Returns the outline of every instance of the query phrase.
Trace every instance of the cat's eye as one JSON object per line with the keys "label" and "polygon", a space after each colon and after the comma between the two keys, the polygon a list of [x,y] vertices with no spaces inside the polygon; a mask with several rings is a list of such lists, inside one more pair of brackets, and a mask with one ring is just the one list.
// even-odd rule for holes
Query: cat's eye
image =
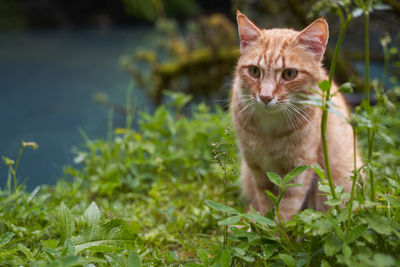
{"label": "cat's eye", "polygon": [[261,72],[260,68],[254,65],[250,65],[252,66],[249,66],[249,71],[250,75],[256,78],[259,78],[261,74]]}
{"label": "cat's eye", "polygon": [[297,70],[293,69],[285,69],[282,73],[283,80],[284,79],[288,81],[293,80],[297,75]]}

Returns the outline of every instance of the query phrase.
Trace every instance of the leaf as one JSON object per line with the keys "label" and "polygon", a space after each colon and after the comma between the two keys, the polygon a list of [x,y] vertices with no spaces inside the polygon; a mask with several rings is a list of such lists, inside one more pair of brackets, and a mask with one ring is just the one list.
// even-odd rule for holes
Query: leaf
{"label": "leaf", "polygon": [[95,202],[92,202],[88,208],[86,210],[83,215],[83,219],[85,223],[84,236],[89,240],[93,240],[96,234],[96,229],[100,221],[101,217],[101,213],[98,207]]}
{"label": "leaf", "polygon": [[225,219],[218,222],[218,225],[232,225],[236,223],[240,220],[240,216],[238,215],[234,215],[236,216],[229,217]]}
{"label": "leaf", "polygon": [[319,164],[315,164],[317,165],[311,166],[311,167],[320,178],[323,179],[325,178],[325,173],[321,166]]}
{"label": "leaf", "polygon": [[331,217],[329,215],[325,215],[325,216],[331,224],[340,238],[341,238],[341,240],[345,241],[344,233],[338,225],[338,223]]}
{"label": "leaf", "polygon": [[257,223],[269,226],[274,226],[277,224],[272,220],[270,219],[260,215],[256,213],[248,213],[250,214],[243,213],[245,214],[241,214],[241,216],[247,219],[252,220],[253,220]]}
{"label": "leaf", "polygon": [[139,256],[136,252],[132,251],[131,252],[129,255],[128,260],[128,267],[140,267],[142,266],[141,261]]}
{"label": "leaf", "polygon": [[64,203],[65,202],[61,202],[60,206],[58,208],[58,218],[60,227],[61,239],[63,243],[66,239],[71,239],[73,231],[74,231],[74,224],[72,216],[69,209],[68,208]]}
{"label": "leaf", "polygon": [[281,177],[277,174],[273,172],[268,172],[266,173],[270,181],[276,185],[280,187],[281,185]]}
{"label": "leaf", "polygon": [[229,267],[231,263],[231,260],[232,256],[230,252],[228,251],[230,250],[224,249],[221,254],[220,259],[219,257],[219,261],[221,265],[221,267]]}
{"label": "leaf", "polygon": [[391,222],[390,218],[379,215],[375,213],[370,213],[366,218],[368,225],[374,230],[378,233],[386,235],[389,235],[392,231],[391,226]]}
{"label": "leaf", "polygon": [[348,233],[346,239],[346,243],[349,244],[356,240],[357,239],[365,232],[368,227],[367,225],[363,224],[364,225],[359,225],[357,226]]}
{"label": "leaf", "polygon": [[13,237],[16,234],[12,232],[7,232],[3,234],[0,238],[0,246],[3,246],[10,242]]}
{"label": "leaf", "polygon": [[341,250],[343,243],[341,239],[335,234],[328,239],[327,240],[324,244],[324,246],[325,254],[328,256],[333,256],[338,252]]}
{"label": "leaf", "polygon": [[301,166],[297,167],[288,173],[284,178],[282,182],[284,184],[288,183],[289,182],[295,178],[300,174],[309,168],[311,166]]}
{"label": "leaf", "polygon": [[330,199],[332,200],[325,201],[324,204],[330,206],[337,206],[341,204],[341,201],[337,199]]}
{"label": "leaf", "polygon": [[328,92],[329,91],[331,87],[331,83],[327,80],[324,80],[318,83],[318,87],[324,92]]}
{"label": "leaf", "polygon": [[273,193],[268,190],[265,191],[265,192],[267,195],[272,201],[275,205],[276,206],[277,205],[276,200],[275,194],[274,196]]}
{"label": "leaf", "polygon": [[19,243],[18,242],[17,247],[28,259],[32,261],[35,260],[35,257],[28,248],[21,243]]}
{"label": "leaf", "polygon": [[225,205],[221,203],[215,202],[211,200],[205,200],[205,203],[210,207],[218,211],[223,212],[229,213],[232,214],[240,214],[240,212],[233,208]]}
{"label": "leaf", "polygon": [[395,266],[396,263],[392,256],[379,253],[378,253],[374,255],[373,258],[372,266],[387,267],[391,266]]}
{"label": "leaf", "polygon": [[291,255],[287,254],[279,254],[278,256],[287,266],[291,267],[295,267],[296,265],[296,261]]}
{"label": "leaf", "polygon": [[392,196],[388,195],[383,195],[384,198],[389,202],[392,207],[394,207],[399,208],[400,206],[400,198],[396,198]]}
{"label": "leaf", "polygon": [[75,246],[75,250],[77,254],[89,249],[93,252],[111,252],[116,251],[122,249],[129,249],[133,248],[134,243],[130,240],[126,240],[122,239],[120,240],[114,239],[116,240],[100,240],[88,242],[83,243]]}
{"label": "leaf", "polygon": [[202,263],[206,266],[210,265],[209,264],[209,256],[207,252],[203,249],[199,248],[197,251],[197,253]]}

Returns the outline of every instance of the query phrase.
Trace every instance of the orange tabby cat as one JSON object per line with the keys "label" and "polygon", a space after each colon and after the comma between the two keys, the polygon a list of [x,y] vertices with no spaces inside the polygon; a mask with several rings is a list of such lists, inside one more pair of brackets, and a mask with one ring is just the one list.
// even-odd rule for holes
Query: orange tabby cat
{"label": "orange tabby cat", "polygon": [[[320,17],[301,32],[290,29],[260,29],[243,14],[237,11],[237,19],[240,38],[241,56],[236,67],[231,106],[234,124],[242,157],[241,176],[241,183],[244,191],[254,208],[264,214],[272,207],[264,192],[266,189],[276,194],[278,189],[268,179],[266,172],[276,172],[282,177],[297,166],[318,164],[324,166],[320,129],[322,109],[300,104],[303,96],[312,94],[310,89],[319,90],[317,83],[328,78],[321,63],[328,39],[328,26],[326,21]],[[353,136],[351,127],[344,119],[329,112],[327,126],[327,142],[333,179],[336,186],[341,185],[349,193],[351,184],[347,178],[351,175],[353,164]],[[299,210],[306,208],[325,209],[323,196],[318,192],[317,183],[318,179],[311,168],[296,177],[293,182],[303,184],[298,187],[291,187],[286,193],[280,203],[280,209],[283,220],[288,220]],[[343,96],[339,93],[330,99],[337,105],[336,109],[347,117],[348,111]],[[330,92],[337,92],[337,86],[333,85]],[[362,163],[358,155],[358,166]]]}

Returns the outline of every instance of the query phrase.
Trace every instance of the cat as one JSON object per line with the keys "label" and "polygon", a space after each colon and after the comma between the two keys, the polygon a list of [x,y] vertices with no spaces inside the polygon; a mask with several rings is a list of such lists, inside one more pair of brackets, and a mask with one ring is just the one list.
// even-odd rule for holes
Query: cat
{"label": "cat", "polygon": [[[277,188],[268,178],[265,172],[274,172],[283,177],[295,167],[318,164],[325,167],[322,147],[320,126],[322,117],[322,110],[318,107],[302,104],[305,95],[313,95],[312,90],[318,90],[318,83],[328,79],[326,72],[322,66],[322,61],[328,39],[328,24],[324,18],[317,19],[300,32],[290,29],[260,29],[242,13],[238,10],[237,15],[238,30],[240,39],[240,57],[236,67],[232,89],[231,108],[234,126],[242,159],[240,180],[243,191],[255,209],[263,214],[272,208],[272,204],[265,194],[266,189],[277,195]],[[335,186],[343,186],[345,191],[349,192],[351,188],[350,178],[353,168],[353,135],[352,128],[346,121],[349,115],[343,96],[338,92],[330,100],[336,104],[336,108],[345,118],[329,112],[326,133],[331,171]],[[281,200],[279,208],[283,220],[287,221],[300,210],[311,208],[322,211],[327,209],[324,204],[325,198],[318,190],[318,177],[311,168],[298,175],[293,182],[303,185],[296,187],[290,187]],[[339,89],[332,83],[331,92],[334,93]],[[357,154],[357,166],[361,166],[361,157]]]}

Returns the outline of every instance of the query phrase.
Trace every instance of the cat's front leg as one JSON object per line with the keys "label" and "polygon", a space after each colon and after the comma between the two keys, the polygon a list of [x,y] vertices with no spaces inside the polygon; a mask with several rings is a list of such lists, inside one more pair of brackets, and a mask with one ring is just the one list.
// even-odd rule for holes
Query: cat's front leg
{"label": "cat's front leg", "polygon": [[279,207],[280,214],[283,221],[287,221],[291,219],[293,215],[297,214],[298,211],[302,209],[305,202],[309,193],[314,193],[309,190],[311,185],[314,173],[312,169],[309,169],[305,171],[292,181],[292,183],[298,183],[303,185],[301,186],[293,187],[289,187],[283,196],[280,202]]}

